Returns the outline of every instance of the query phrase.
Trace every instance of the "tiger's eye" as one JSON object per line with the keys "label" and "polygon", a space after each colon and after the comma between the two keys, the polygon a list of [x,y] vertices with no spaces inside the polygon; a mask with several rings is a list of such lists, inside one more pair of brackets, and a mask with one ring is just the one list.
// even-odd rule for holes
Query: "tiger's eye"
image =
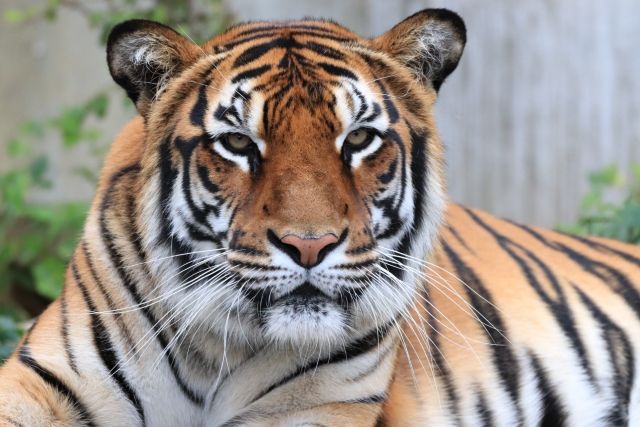
{"label": "tiger's eye", "polygon": [[349,144],[356,147],[364,144],[369,141],[370,134],[367,130],[363,129],[358,129],[351,132],[347,135],[346,140]]}
{"label": "tiger's eye", "polygon": [[226,141],[230,148],[237,151],[241,151],[245,150],[252,144],[252,140],[248,136],[238,133],[233,133],[226,136]]}

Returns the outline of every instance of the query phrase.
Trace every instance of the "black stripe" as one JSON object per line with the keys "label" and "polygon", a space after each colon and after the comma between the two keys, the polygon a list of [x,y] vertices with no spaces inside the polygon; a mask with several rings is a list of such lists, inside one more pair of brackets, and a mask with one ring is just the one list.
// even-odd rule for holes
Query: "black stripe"
{"label": "black stripe", "polygon": [[529,357],[537,379],[537,387],[539,390],[542,398],[543,414],[538,425],[541,427],[564,427],[566,424],[567,416],[560,400],[550,383],[545,370],[538,359],[534,354],[530,353]]}
{"label": "black stripe", "polygon": [[[298,31],[303,30],[330,34],[331,35],[338,35],[335,31],[329,28],[317,25],[294,23],[287,23],[283,25],[268,23],[264,25],[252,27],[248,29],[238,33],[235,37],[251,35],[255,35],[257,33],[262,33],[266,32],[274,35],[283,30],[289,31],[294,30]],[[226,31],[226,32],[233,30],[233,26]]]}
{"label": "black stripe", "polygon": [[[176,138],[174,144],[179,150],[183,159],[182,164],[182,192],[190,212],[193,219],[204,228],[208,230],[210,227],[208,220],[209,215],[219,213],[219,209],[210,205],[206,205],[202,209],[196,205],[193,199],[192,190],[193,190],[191,182],[192,176],[190,169],[194,148],[201,143],[201,137],[197,136],[186,140],[179,137]],[[209,209],[210,206],[213,210]]]}
{"label": "black stripe", "polygon": [[589,247],[604,252],[606,252],[617,255],[637,267],[640,267],[640,258],[628,253],[615,248],[602,242],[592,239],[580,236],[563,233],[561,233],[565,236],[580,242]]}
{"label": "black stripe", "polygon": [[242,261],[238,260],[228,259],[227,262],[230,266],[241,268],[245,268],[258,270],[263,271],[282,271],[284,268],[276,266],[270,265],[265,265],[246,261]]}
{"label": "black stripe", "polygon": [[565,254],[573,261],[585,271],[598,278],[604,283],[610,286],[616,283],[617,287],[613,289],[620,294],[634,311],[640,319],[640,296],[634,286],[626,275],[617,269],[604,262],[591,258],[584,254],[558,241],[552,241],[544,237],[529,227],[516,224],[529,234],[548,247]]}
{"label": "black stripe", "polygon": [[382,184],[389,184],[396,174],[398,162],[398,158],[394,158],[391,162],[386,172],[377,176],[377,178],[380,182]]}
{"label": "black stripe", "polygon": [[[307,373],[327,364],[338,363],[346,360],[355,358],[367,352],[379,344],[380,340],[384,338],[389,330],[396,321],[395,319],[390,323],[381,328],[377,328],[362,338],[350,344],[340,351],[322,360],[310,363],[297,369],[296,371],[270,386],[255,396],[251,403],[248,406],[258,401],[263,397],[275,389]],[[242,425],[245,420],[257,414],[250,412],[238,415],[221,425],[220,427],[229,427]],[[382,396],[382,401],[386,400],[386,396],[380,395],[370,396],[371,399],[380,399]],[[374,401],[368,402],[366,397],[362,402],[354,401],[345,403],[379,403]],[[222,388],[223,384],[216,391],[217,394]],[[215,393],[211,400],[212,402],[215,398]]]}
{"label": "black stripe", "polygon": [[271,69],[271,65],[267,64],[259,67],[254,68],[250,69],[238,74],[232,79],[232,83],[237,83],[244,80],[249,79],[256,78],[262,75]]}
{"label": "black stripe", "polygon": [[67,305],[66,296],[66,285],[62,290],[60,297],[61,319],[61,332],[66,355],[68,363],[72,370],[77,374],[79,373],[76,361],[71,347],[69,335],[68,309]]}
{"label": "black stripe", "polygon": [[371,365],[367,367],[363,370],[359,372],[353,377],[347,378],[351,382],[356,382],[360,381],[376,371],[380,365],[391,353],[398,348],[394,345],[390,345],[381,352],[378,357]]}
{"label": "black stripe", "polygon": [[334,76],[347,78],[358,81],[358,79],[354,73],[350,71],[345,68],[334,65],[327,63],[319,62],[314,64],[322,68],[326,72]]}
{"label": "black stripe", "polygon": [[394,103],[391,99],[385,86],[380,80],[375,80],[381,92],[383,99],[384,104],[391,124],[396,123],[399,119],[399,113]]}
{"label": "black stripe", "polygon": [[[180,376],[174,355],[168,347],[168,343],[162,331],[158,329],[157,320],[141,296],[136,284],[131,278],[125,268],[123,257],[116,246],[115,237],[108,227],[106,216],[112,202],[111,198],[116,186],[123,177],[140,171],[140,165],[134,165],[122,169],[111,177],[110,183],[101,205],[99,222],[103,241],[110,259],[125,289],[129,291],[132,298],[151,326],[164,355],[167,359],[171,371],[181,390],[190,401],[199,406],[203,406],[204,398],[198,395],[187,386]],[[164,200],[167,183],[165,181],[166,177],[161,176],[161,199]],[[170,158],[161,158],[161,175],[168,161],[170,166]],[[164,205],[161,201],[161,216],[167,214]],[[163,222],[162,226],[170,229],[168,223]],[[138,238],[130,238],[130,242],[136,242]],[[171,238],[170,230],[165,236]],[[129,221],[135,218],[128,217]]]}
{"label": "black stripe", "polygon": [[302,47],[298,42],[291,38],[276,38],[263,43],[251,46],[237,57],[232,66],[234,68],[241,67],[257,60],[273,49],[282,48]]}
{"label": "black stripe", "polygon": [[203,84],[199,88],[197,100],[192,109],[190,115],[190,120],[192,125],[202,128],[204,128],[204,118],[206,113],[207,105],[207,89],[210,83],[210,80],[208,80]]}
{"label": "black stripe", "polygon": [[476,391],[477,398],[476,407],[476,411],[481,421],[481,426],[486,427],[491,427],[495,425],[493,413],[492,412],[488,405],[486,397],[482,391]]}
{"label": "black stripe", "polygon": [[353,270],[361,268],[370,266],[376,263],[378,259],[368,259],[366,260],[357,262],[340,264],[335,265],[330,268],[331,269],[342,269]]}
{"label": "black stripe", "polygon": [[[257,401],[275,389],[307,373],[327,364],[331,364],[353,359],[367,352],[377,346],[381,340],[385,337],[396,321],[396,319],[386,325],[375,329],[363,337],[347,345],[344,349],[340,350],[324,359],[315,361],[300,367],[292,373],[283,378],[255,395],[252,403]],[[216,394],[222,390],[224,385],[224,381],[216,391]],[[215,401],[215,393],[211,400]]]}
{"label": "black stripe", "polygon": [[[524,246],[500,233],[490,226],[471,210],[464,208],[473,221],[490,234],[507,254],[515,261],[528,283],[536,292],[549,309],[566,337],[571,343],[571,347],[576,353],[584,370],[593,386],[597,389],[598,385],[590,361],[587,356],[586,349],[576,325],[573,313],[558,279],[548,265],[541,260],[538,256]],[[523,257],[516,253],[515,249],[521,252],[541,270],[557,295],[555,299],[550,296],[540,283],[533,270]]]}
{"label": "black stripe", "polygon": [[19,360],[26,366],[33,370],[42,380],[62,396],[74,407],[77,412],[80,423],[89,426],[96,426],[86,407],[72,390],[59,378],[52,372],[40,365],[31,355],[28,345],[26,343],[19,349],[18,356]]}
{"label": "black stripe", "polygon": [[384,392],[380,394],[376,394],[368,396],[361,398],[350,400],[335,402],[331,403],[346,404],[377,404],[384,403],[388,397]]}
{"label": "black stripe", "polygon": [[103,296],[111,313],[112,313],[127,343],[128,348],[133,349],[135,346],[133,338],[130,331],[125,323],[121,312],[117,310],[117,308],[111,296],[105,287],[97,273],[93,260],[92,255],[89,250],[88,245],[86,241],[82,241],[81,245],[84,257],[87,263],[92,280]]}
{"label": "black stripe", "polygon": [[629,418],[629,407],[635,374],[635,366],[633,350],[629,338],[626,333],[605,314],[592,299],[587,296],[584,292],[574,285],[574,289],[595,320],[599,323],[601,335],[605,341],[610,360],[614,373],[613,385],[612,389],[617,401],[612,403],[607,420],[609,425],[627,425]]}
{"label": "black stripe", "polygon": [[[426,157],[428,148],[425,134],[415,132],[410,129],[412,148],[411,171],[413,184],[414,220],[412,227],[413,232],[406,233],[398,249],[401,253],[409,253],[412,236],[420,229],[424,220],[423,215],[423,203],[425,195],[425,190],[424,186],[427,162]],[[395,194],[386,199],[374,199],[374,204],[383,211],[383,216],[389,221],[385,230],[375,230],[375,238],[380,240],[396,236],[406,223],[399,217],[399,211],[407,194],[407,184],[406,167],[400,167],[400,195]],[[384,140],[394,142],[400,153],[399,165],[404,165],[406,161],[405,145],[399,134],[393,129],[388,129],[384,135]],[[390,272],[398,277],[399,271],[398,267],[391,267]]]}
{"label": "black stripe", "polygon": [[440,348],[441,331],[440,333],[440,321],[437,320],[435,305],[431,303],[429,286],[426,286],[421,290],[423,298],[418,299],[425,310],[427,317],[424,321],[425,325],[425,330],[429,331],[429,343],[435,350],[431,355],[436,368],[434,372],[442,381],[443,385],[452,415],[452,420],[459,424],[461,423],[460,417],[459,398],[453,378],[453,375],[446,360]]}
{"label": "black stripe", "polygon": [[520,407],[520,368],[510,343],[505,336],[507,332],[506,327],[499,312],[493,303],[492,298],[487,288],[471,267],[467,265],[447,243],[443,241],[442,246],[447,256],[454,267],[455,273],[466,285],[464,288],[471,302],[474,313],[479,313],[484,319],[477,319],[482,325],[485,333],[491,343],[496,344],[490,346],[494,367],[498,373],[517,410],[520,423],[522,423],[522,411]]}
{"label": "black stripe", "polygon": [[304,44],[304,47],[318,54],[332,59],[341,61],[345,59],[345,55],[339,51],[335,49],[324,44],[311,41],[309,41]]}
{"label": "black stripe", "polygon": [[[288,36],[293,37],[299,36],[306,37],[313,37],[315,38],[329,40],[342,43],[356,43],[358,42],[354,39],[343,37],[326,32],[323,33],[322,30],[308,28],[310,29],[296,29],[293,31],[289,31]],[[256,41],[254,40],[266,39],[276,37],[278,34],[266,29],[264,31],[247,33],[245,37],[236,38],[232,41],[223,46],[224,49],[229,50],[246,43]]]}
{"label": "black stripe", "polygon": [[97,313],[97,308],[89,293],[81,277],[74,260],[72,260],[71,267],[74,279],[80,290],[84,300],[91,313],[90,316],[92,328],[94,345],[110,377],[114,379],[120,389],[129,402],[136,409],[143,427],[146,423],[143,406],[135,392],[121,371],[121,361],[118,357],[115,351],[108,331],[101,319],[101,315]]}
{"label": "black stripe", "polygon": [[475,255],[475,251],[470,247],[462,237],[455,227],[454,227],[450,224],[446,224],[447,229],[464,248],[471,253]]}

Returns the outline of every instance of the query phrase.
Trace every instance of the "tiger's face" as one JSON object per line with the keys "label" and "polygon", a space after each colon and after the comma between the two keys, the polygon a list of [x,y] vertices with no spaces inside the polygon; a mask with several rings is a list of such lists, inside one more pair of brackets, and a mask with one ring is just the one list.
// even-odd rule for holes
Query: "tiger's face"
{"label": "tiger's face", "polygon": [[393,327],[414,301],[420,273],[388,261],[390,254],[423,258],[435,241],[444,203],[441,147],[431,115],[439,85],[455,67],[464,47],[464,26],[456,14],[441,10],[426,10],[411,17],[376,39],[364,39],[336,24],[322,21],[242,24],[197,47],[167,27],[146,21],[131,21],[114,28],[108,46],[109,65],[114,79],[126,89],[145,119],[146,135],[143,165],[144,186],[138,202],[145,249],[151,254],[151,264],[158,292],[178,318],[237,343],[293,345],[328,351],[373,331]]}

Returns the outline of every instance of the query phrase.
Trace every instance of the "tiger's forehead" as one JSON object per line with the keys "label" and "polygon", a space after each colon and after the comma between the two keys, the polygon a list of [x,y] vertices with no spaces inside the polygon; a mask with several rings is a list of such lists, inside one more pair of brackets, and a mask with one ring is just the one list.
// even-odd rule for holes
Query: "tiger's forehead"
{"label": "tiger's forehead", "polygon": [[350,50],[357,36],[336,24],[319,21],[298,21],[291,23],[259,23],[245,24],[233,28],[221,36],[216,46],[224,60],[212,72],[213,88],[210,92],[208,102],[214,107],[207,127],[211,134],[244,131],[255,136],[267,138],[283,125],[288,113],[294,113],[296,118],[307,117],[313,130],[337,135],[359,121],[366,121],[372,127],[383,128],[382,94],[375,90],[374,78],[367,70],[366,63]]}
{"label": "tiger's forehead", "polygon": [[341,43],[352,43],[361,41],[361,37],[348,29],[332,21],[315,19],[307,19],[303,20],[283,21],[256,21],[237,24],[229,28],[224,32],[214,37],[204,44],[204,49],[215,53],[235,48],[243,44],[262,41],[266,39],[287,36],[297,37],[318,38]]}

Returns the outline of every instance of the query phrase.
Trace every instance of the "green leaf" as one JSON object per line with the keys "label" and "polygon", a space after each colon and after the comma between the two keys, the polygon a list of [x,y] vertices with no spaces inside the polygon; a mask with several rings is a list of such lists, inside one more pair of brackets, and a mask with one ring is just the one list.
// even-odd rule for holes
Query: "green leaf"
{"label": "green leaf", "polygon": [[35,282],[35,288],[38,293],[39,294],[50,299],[56,299],[62,288],[64,279],[64,275],[66,267],[66,263],[58,259],[51,257],[44,259],[33,267],[33,271]]}
{"label": "green leaf", "polygon": [[30,18],[30,14],[26,10],[20,9],[8,9],[4,11],[4,20],[9,23],[20,23],[24,22]]}
{"label": "green leaf", "polygon": [[7,147],[7,152],[9,156],[14,157],[23,157],[29,155],[31,152],[30,146],[22,140],[15,138],[9,140]]}
{"label": "green leaf", "polygon": [[623,185],[624,179],[617,166],[615,165],[610,165],[590,174],[589,179],[592,185],[597,188],[600,187],[610,187]]}
{"label": "green leaf", "polygon": [[41,186],[46,187],[51,183],[45,180],[45,174],[48,169],[48,159],[45,155],[40,155],[33,160],[30,166],[29,170],[34,183]]}
{"label": "green leaf", "polygon": [[107,114],[108,108],[109,100],[106,94],[100,93],[93,98],[87,103],[86,108],[94,113],[97,117],[102,118]]}

